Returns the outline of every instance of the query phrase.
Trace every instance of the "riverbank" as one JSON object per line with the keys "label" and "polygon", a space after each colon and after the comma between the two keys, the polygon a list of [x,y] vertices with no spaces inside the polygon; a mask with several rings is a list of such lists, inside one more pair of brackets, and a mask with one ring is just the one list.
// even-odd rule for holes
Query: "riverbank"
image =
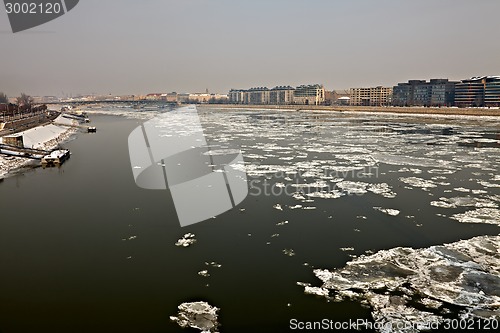
{"label": "riverbank", "polygon": [[473,116],[500,117],[500,109],[466,108],[458,108],[446,107],[438,108],[416,107],[376,107],[354,106],[327,106],[305,105],[252,105],[230,104],[210,104],[206,106],[217,107],[223,109],[261,109],[280,110],[278,109],[301,111],[325,111],[348,112],[363,112],[386,113],[414,114],[427,115],[452,115]]}
{"label": "riverbank", "polygon": [[[28,130],[16,133],[16,135],[22,135],[24,140],[24,147],[45,150],[53,150],[60,144],[68,140],[77,130],[78,121],[74,120],[70,120],[60,116],[51,123],[46,124],[28,129]],[[10,174],[24,167],[27,167],[36,163],[34,160],[25,158],[2,155],[0,155],[0,179],[6,178]]]}

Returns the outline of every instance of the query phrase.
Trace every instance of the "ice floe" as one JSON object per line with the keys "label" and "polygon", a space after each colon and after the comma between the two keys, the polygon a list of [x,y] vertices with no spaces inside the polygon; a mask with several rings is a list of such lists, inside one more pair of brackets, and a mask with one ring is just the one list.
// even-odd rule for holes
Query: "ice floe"
{"label": "ice floe", "polygon": [[417,177],[400,177],[399,180],[404,183],[414,187],[418,187],[424,189],[437,187],[437,185],[434,181],[421,178]]}
{"label": "ice floe", "polygon": [[218,314],[219,308],[212,306],[206,302],[191,302],[187,303],[183,303],[178,306],[178,312],[177,316],[170,316],[170,320],[177,323],[181,327],[186,328],[188,327],[197,329],[204,333],[217,333],[219,324],[218,321]]}
{"label": "ice floe", "polygon": [[463,223],[480,223],[495,224],[500,226],[500,210],[496,208],[477,208],[479,209],[466,211],[465,213],[454,214],[451,218]]}
{"label": "ice floe", "polygon": [[272,207],[275,208],[277,210],[283,211],[283,209],[281,205],[282,204],[276,204]]}
{"label": "ice floe", "polygon": [[498,207],[498,204],[488,199],[468,196],[466,197],[454,197],[450,198],[442,197],[438,199],[441,201],[432,201],[431,204],[432,206],[444,208],[469,207],[487,207],[494,208]]}
{"label": "ice floe", "polygon": [[210,275],[208,271],[209,270],[202,270],[198,272],[198,276],[199,275],[203,277],[209,277]]}
{"label": "ice floe", "polygon": [[396,216],[400,214],[400,211],[395,209],[386,208],[378,207],[373,207],[373,209],[377,210],[391,216]]}
{"label": "ice floe", "polygon": [[187,233],[175,243],[176,246],[181,247],[188,247],[192,245],[197,241],[195,238],[195,234],[191,233]]}
{"label": "ice floe", "polygon": [[395,198],[397,194],[396,193],[392,191],[391,187],[386,183],[381,183],[379,184],[370,184],[367,189],[369,191],[387,198]]}
{"label": "ice floe", "polygon": [[[449,306],[459,307],[462,318],[474,317],[485,318],[497,318],[500,314],[498,307],[500,303],[500,294],[498,290],[500,283],[500,262],[498,258],[500,250],[500,236],[480,236],[467,240],[463,240],[453,243],[418,249],[400,247],[388,250],[382,250],[372,255],[363,255],[347,263],[345,267],[333,270],[315,269],[314,273],[324,283],[320,288],[331,290],[332,296],[324,296],[336,300],[340,300],[348,298],[368,303],[372,310],[372,318],[382,327],[390,328],[399,325],[434,322],[438,323],[443,321],[443,314],[449,313]],[[400,330],[379,330],[383,332],[405,332]],[[410,332],[419,332],[423,327]],[[309,292],[312,286],[307,286]]]}

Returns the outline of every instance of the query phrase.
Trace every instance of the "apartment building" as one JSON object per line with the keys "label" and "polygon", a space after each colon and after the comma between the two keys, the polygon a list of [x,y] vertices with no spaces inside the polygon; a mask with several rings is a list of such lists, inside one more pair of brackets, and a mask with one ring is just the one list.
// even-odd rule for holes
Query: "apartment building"
{"label": "apartment building", "polygon": [[392,95],[393,87],[388,87],[376,86],[378,87],[362,88],[351,88],[349,91],[349,101],[350,105],[355,106],[387,106],[391,104]]}
{"label": "apartment building", "polygon": [[269,97],[269,103],[275,105],[283,105],[292,104],[294,98],[295,88],[294,88],[290,86],[276,86],[270,90]]}
{"label": "apartment building", "polygon": [[462,81],[456,85],[455,96],[455,105],[461,107],[496,107],[500,106],[500,76],[484,76],[480,77],[473,77]]}
{"label": "apartment building", "polygon": [[325,90],[323,86],[318,84],[311,85],[303,85],[299,86],[295,89],[294,93],[293,104],[310,105],[320,105],[324,104],[325,100]]}
{"label": "apartment building", "polygon": [[393,87],[392,106],[438,106],[450,106],[454,105],[455,89],[457,82],[453,82],[446,79],[432,79],[428,82],[425,80],[410,80],[406,83],[398,83],[398,85]]}

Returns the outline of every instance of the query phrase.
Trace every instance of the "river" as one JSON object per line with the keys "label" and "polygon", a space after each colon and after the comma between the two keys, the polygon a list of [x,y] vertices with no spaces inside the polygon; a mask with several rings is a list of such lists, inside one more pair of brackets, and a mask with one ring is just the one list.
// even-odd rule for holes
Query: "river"
{"label": "river", "polygon": [[[29,169],[0,182],[0,287],[0,332],[185,332],[168,318],[177,313],[177,306],[183,302],[204,301],[219,307],[220,332],[288,332],[292,318],[301,321],[371,319],[370,310],[355,301],[331,302],[320,297],[304,294],[304,288],[296,283],[322,284],[313,273],[314,268],[340,268],[357,256],[400,246],[419,248],[499,233],[498,221],[485,215],[480,223],[465,223],[456,215],[487,206],[495,214],[500,203],[499,120],[458,117],[453,119],[355,113],[303,112],[268,110],[223,110],[199,107],[200,118],[208,141],[214,145],[241,148],[246,163],[250,189],[248,197],[237,207],[219,216],[188,227],[180,228],[169,191],[141,189],[135,184],[129,159],[127,139],[132,130],[154,113],[142,114],[131,109],[106,110],[89,114],[95,134],[79,133],[75,139],[64,144],[73,154],[61,168]],[[187,232],[195,234],[196,243],[186,248],[175,246],[176,241]],[[210,276],[197,274],[207,269]]]}

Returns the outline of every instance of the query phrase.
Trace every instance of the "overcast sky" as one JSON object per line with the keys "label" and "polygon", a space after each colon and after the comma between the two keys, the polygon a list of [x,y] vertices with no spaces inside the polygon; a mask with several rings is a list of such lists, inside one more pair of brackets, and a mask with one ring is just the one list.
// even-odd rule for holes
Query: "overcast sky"
{"label": "overcast sky", "polygon": [[383,85],[390,86],[412,79],[448,78],[457,80],[479,75],[500,75],[500,0],[494,0],[253,0],[80,0],[78,6],[60,18],[25,32],[12,34],[4,8],[0,11],[0,90],[13,97],[23,92],[33,95],[75,95],[80,93],[137,94],[152,92],[194,92],[205,91],[225,93],[231,88],[321,83],[328,89]]}

